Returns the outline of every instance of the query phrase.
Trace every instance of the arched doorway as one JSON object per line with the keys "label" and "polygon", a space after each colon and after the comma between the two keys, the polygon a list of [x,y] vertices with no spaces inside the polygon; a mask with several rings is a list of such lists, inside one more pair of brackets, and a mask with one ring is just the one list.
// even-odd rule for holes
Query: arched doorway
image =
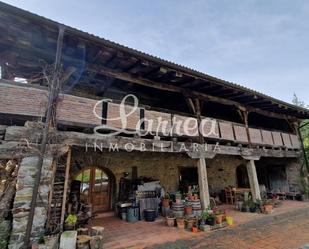
{"label": "arched doorway", "polygon": [[111,210],[113,205],[112,202],[113,198],[114,180],[115,180],[113,175],[110,171],[96,167],[89,167],[84,169],[83,169],[76,174],[73,178],[74,182],[78,182],[79,187],[80,199],[81,202],[86,204],[91,205],[93,213],[98,213],[105,212]]}
{"label": "arched doorway", "polygon": [[250,186],[247,170],[246,166],[245,165],[241,165],[236,168],[237,185],[237,187],[242,188],[249,188]]}

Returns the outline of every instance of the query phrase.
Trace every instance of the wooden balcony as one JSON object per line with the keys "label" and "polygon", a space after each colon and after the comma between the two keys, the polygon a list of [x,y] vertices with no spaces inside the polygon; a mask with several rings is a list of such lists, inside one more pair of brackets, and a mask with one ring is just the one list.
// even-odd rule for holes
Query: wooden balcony
{"label": "wooden balcony", "polygon": [[[271,131],[263,129],[251,128],[247,129],[243,124],[235,123],[203,117],[202,123],[205,122],[203,126],[202,133],[206,139],[214,141],[214,140],[236,144],[248,144],[250,142],[254,145],[273,148],[300,149],[300,143],[297,135],[279,131]],[[165,136],[182,137],[193,137],[197,136],[197,119],[177,114],[158,112],[159,111],[144,109],[139,107],[127,117],[127,124],[126,129],[131,130],[142,130],[158,134],[162,136],[163,131],[167,129],[172,131],[170,135],[165,134]],[[5,114],[36,117],[39,118],[43,117],[46,109],[47,99],[47,91],[43,88],[33,87],[26,84],[12,83],[0,80],[0,114]],[[98,119],[93,113],[93,109],[98,100],[70,95],[65,94],[61,94],[57,112],[57,118],[60,123],[66,124],[71,123],[77,126],[97,126],[102,124],[102,120]],[[119,116],[119,104],[113,103],[107,103],[105,106],[106,110],[103,110],[102,103],[99,103],[95,110],[98,115],[105,113],[107,118],[106,125],[116,128],[122,129],[122,123],[118,120],[110,120]],[[184,134],[184,126],[186,122],[190,129],[190,133]],[[127,114],[132,111],[132,107],[126,105],[125,109]],[[146,122],[141,126],[139,120],[144,117]],[[209,134],[210,129],[212,129],[216,132]],[[165,129],[161,128],[163,120]],[[212,128],[210,120],[214,123]],[[154,120],[151,123],[146,120]],[[161,119],[161,123],[157,120]]]}

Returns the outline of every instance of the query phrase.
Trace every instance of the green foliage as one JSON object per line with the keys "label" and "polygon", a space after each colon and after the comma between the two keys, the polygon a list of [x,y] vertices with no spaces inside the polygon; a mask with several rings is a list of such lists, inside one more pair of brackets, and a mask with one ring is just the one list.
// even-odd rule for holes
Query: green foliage
{"label": "green foliage", "polygon": [[[304,147],[304,154],[302,158],[300,159],[301,161],[300,180],[303,187],[303,190],[306,198],[309,199],[309,120],[304,120],[300,125],[300,132]],[[294,94],[293,101],[292,99],[293,104],[305,108],[309,108],[309,106],[307,105]]]}
{"label": "green foliage", "polygon": [[305,102],[299,99],[295,93],[294,93],[292,101],[293,104],[297,106],[305,108],[309,108],[309,106],[305,104]]}
{"label": "green foliage", "polygon": [[69,214],[65,221],[66,224],[70,225],[74,225],[77,221],[77,216],[72,214]]}

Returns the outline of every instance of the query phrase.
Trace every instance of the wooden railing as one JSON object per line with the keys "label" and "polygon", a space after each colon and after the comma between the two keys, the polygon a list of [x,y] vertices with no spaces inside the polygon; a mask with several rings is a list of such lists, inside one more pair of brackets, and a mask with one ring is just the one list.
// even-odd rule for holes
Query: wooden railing
{"label": "wooden railing", "polygon": [[[300,149],[300,143],[297,135],[278,131],[271,131],[263,129],[249,128],[247,134],[247,130],[243,124],[229,122],[221,120],[211,119],[214,123],[209,122],[209,117],[203,127],[202,133],[206,138],[232,142],[242,144],[248,144],[250,139],[251,144],[272,147],[282,147],[292,149]],[[41,118],[45,113],[47,101],[47,93],[46,89],[34,87],[29,87],[29,85],[7,83],[0,80],[0,113],[5,114],[23,115]],[[184,121],[190,119],[189,123],[192,128],[189,133],[185,134],[187,136],[196,136],[197,132],[197,121],[195,118],[169,113],[160,112],[146,109],[141,113],[141,108],[137,108],[127,119],[126,129],[130,130],[143,129],[149,132],[156,132],[163,133],[162,126],[158,121],[159,117],[166,124],[165,128],[170,129],[173,136],[184,136]],[[60,122],[70,122],[79,125],[91,125],[96,126],[102,124],[102,120],[97,118],[93,113],[93,109],[97,102],[97,100],[64,94],[60,94],[57,112],[57,118]],[[123,128],[120,120],[110,120],[119,116],[119,104],[113,103],[109,103],[105,105],[106,110],[102,110],[102,102],[96,106],[96,113],[100,115],[106,112],[106,125],[117,128]],[[144,126],[139,126],[139,122],[144,114],[145,121]],[[126,113],[131,111],[133,107],[125,106]],[[208,134],[211,128],[214,128],[215,133]],[[177,122],[182,124],[176,129]],[[153,120],[152,126],[147,120]]]}

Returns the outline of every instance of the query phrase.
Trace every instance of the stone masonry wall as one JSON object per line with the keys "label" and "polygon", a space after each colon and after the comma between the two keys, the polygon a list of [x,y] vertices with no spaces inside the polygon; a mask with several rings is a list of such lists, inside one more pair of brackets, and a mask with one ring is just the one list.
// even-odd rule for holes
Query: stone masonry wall
{"label": "stone masonry wall", "polygon": [[246,163],[246,161],[242,158],[238,156],[230,156],[218,155],[212,159],[208,159],[206,163],[207,163],[207,167],[208,181],[210,192],[216,192],[220,191],[225,188],[223,187],[232,186],[237,186],[236,168],[241,165]]}
{"label": "stone masonry wall", "polygon": [[[72,176],[76,175],[82,168],[94,166],[95,167],[104,167],[111,170],[115,177],[117,188],[120,179],[123,175],[123,172],[127,172],[131,173],[133,166],[137,167],[138,176],[143,176],[152,177],[159,180],[167,191],[174,191],[178,190],[179,182],[179,167],[196,167],[197,163],[197,159],[192,159],[184,154],[177,154],[141,152],[85,152],[85,150],[78,151],[73,151],[72,161],[74,166],[71,169],[71,174]],[[207,159],[207,166],[208,180],[211,188],[216,191],[222,189],[226,186],[231,185],[235,186],[236,182],[236,167],[245,161],[241,157],[231,156],[221,156],[217,155],[214,159]]]}
{"label": "stone masonry wall", "polygon": [[[37,165],[38,157],[27,157],[22,159],[18,173],[17,179],[16,190],[16,195],[14,200],[13,209],[13,226],[9,246],[10,249],[17,249],[22,247],[24,238],[25,236],[28,218],[35,179],[35,176],[37,172]],[[44,228],[47,216],[48,197],[52,176],[52,158],[44,158],[41,179],[39,190],[39,194],[37,200],[32,230],[32,237],[38,237],[44,232]]]}

